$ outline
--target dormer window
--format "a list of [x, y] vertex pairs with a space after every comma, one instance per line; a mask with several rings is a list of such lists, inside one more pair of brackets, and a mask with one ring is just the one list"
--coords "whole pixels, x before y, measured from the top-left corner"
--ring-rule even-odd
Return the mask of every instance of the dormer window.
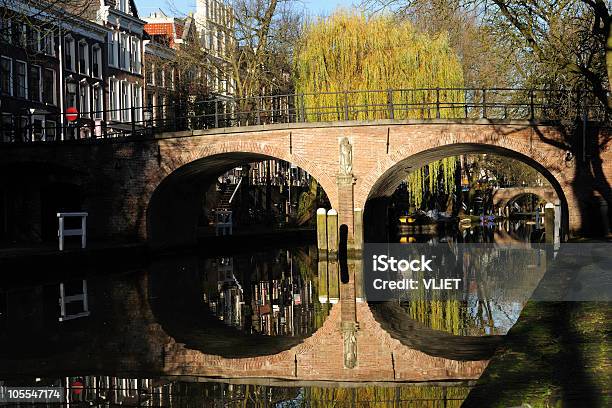
[[129, 0], [119, 0], [118, 5], [120, 11], [127, 13], [129, 13]]

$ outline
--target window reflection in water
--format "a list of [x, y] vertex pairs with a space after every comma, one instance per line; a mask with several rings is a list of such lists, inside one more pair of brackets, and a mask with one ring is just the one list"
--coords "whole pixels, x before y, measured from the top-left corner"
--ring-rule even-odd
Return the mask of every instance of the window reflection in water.
[[264, 254], [257, 254], [247, 257], [220, 257], [207, 260], [204, 267], [205, 291], [202, 298], [213, 314], [228, 325], [241, 329], [248, 333], [255, 333], [273, 336], [279, 335], [296, 336], [310, 335], [320, 326], [316, 323], [315, 309], [319, 310], [316, 282], [317, 277], [312, 266], [312, 259], [307, 251], [293, 250], [278, 250]]

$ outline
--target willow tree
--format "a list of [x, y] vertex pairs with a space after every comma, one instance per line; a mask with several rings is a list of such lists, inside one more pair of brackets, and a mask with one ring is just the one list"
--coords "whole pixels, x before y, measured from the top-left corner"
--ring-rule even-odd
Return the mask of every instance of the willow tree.
[[[303, 94], [303, 111], [307, 120], [333, 120], [346, 118], [360, 120], [389, 118], [391, 108], [395, 119], [405, 119], [457, 117], [462, 115], [464, 96], [463, 91], [451, 90], [463, 87], [463, 74], [460, 60], [449, 44], [448, 37], [444, 32], [434, 36], [416, 30], [410, 22], [385, 15], [367, 18], [355, 12], [340, 10], [328, 18], [311, 21], [304, 29], [304, 34], [296, 49], [294, 73], [296, 93]], [[431, 191], [441, 185], [447, 193], [452, 188], [455, 169], [455, 159], [445, 159], [415, 171], [409, 177], [408, 183], [412, 202], [420, 206], [424, 191], [428, 185]]]

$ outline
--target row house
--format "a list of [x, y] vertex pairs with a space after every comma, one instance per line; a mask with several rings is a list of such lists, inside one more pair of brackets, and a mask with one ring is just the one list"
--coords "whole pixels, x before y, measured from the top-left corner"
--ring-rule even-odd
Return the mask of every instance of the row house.
[[[133, 0], [108, 0], [92, 3], [86, 0], [82, 5], [73, 4], [73, 9], [57, 9], [41, 2], [41, 11], [27, 3], [14, 2], [0, 10], [0, 114], [0, 141], [32, 141], [96, 137], [126, 133], [133, 130], [135, 126], [144, 126], [143, 114], [144, 98], [143, 39], [145, 22], [139, 18]], [[71, 109], [78, 110], [78, 120], [69, 121], [66, 112]]]
[[[54, 140], [59, 137], [76, 137], [77, 128], [67, 128], [66, 117], [62, 114], [68, 106], [77, 107], [81, 113], [81, 122], [85, 125], [101, 118], [104, 107], [104, 52], [107, 32], [104, 28], [85, 19], [74, 16], [59, 18], [60, 14], [44, 13], [30, 7], [27, 14], [15, 3], [13, 8], [3, 8], [0, 12], [0, 29], [2, 33], [0, 55], [0, 110], [2, 115], [0, 123], [0, 140], [6, 141]], [[87, 134], [91, 127], [85, 127], [82, 133]]]
[[144, 115], [144, 50], [143, 41], [145, 34], [144, 29], [145, 21], [140, 19], [134, 0], [102, 0], [98, 2], [92, 2], [85, 0], [87, 17], [107, 30], [107, 75], [105, 79], [106, 85], [106, 129], [110, 129], [113, 134], [129, 133], [136, 127], [141, 127], [145, 126]]

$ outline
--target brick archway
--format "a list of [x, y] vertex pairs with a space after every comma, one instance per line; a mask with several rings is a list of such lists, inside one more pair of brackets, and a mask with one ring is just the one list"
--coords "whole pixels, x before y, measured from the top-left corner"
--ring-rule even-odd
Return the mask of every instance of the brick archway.
[[337, 199], [336, 186], [328, 175], [314, 162], [305, 159], [298, 154], [293, 154], [270, 143], [259, 141], [221, 141], [214, 143], [194, 137], [187, 139], [168, 139], [159, 141], [160, 168], [149, 185], [149, 197], [146, 216], [146, 239], [155, 246], [161, 246], [181, 244], [195, 241], [198, 205], [197, 199], [203, 195], [203, 185], [209, 186], [219, 175], [233, 168], [246, 163], [269, 159], [280, 159], [298, 166], [310, 174], [320, 184], [333, 206]]
[[518, 199], [526, 195], [534, 195], [547, 202], [555, 204], [559, 199], [554, 189], [547, 187], [515, 187], [513, 188], [501, 188], [496, 190], [493, 195], [493, 203], [495, 207], [504, 208]]
[[398, 185], [413, 170], [417, 169], [430, 162], [454, 155], [473, 153], [482, 153], [497, 154], [516, 159], [525, 163], [537, 170], [548, 180], [561, 204], [563, 218], [562, 223], [564, 231], [569, 229], [576, 230], [580, 227], [580, 216], [577, 203], [572, 189], [573, 169], [562, 167], [565, 162], [563, 150], [552, 148], [543, 152], [540, 145], [535, 149], [515, 138], [511, 138], [506, 135], [491, 135], [488, 131], [472, 132], [465, 132], [455, 133], [441, 137], [432, 136], [418, 139], [414, 143], [402, 145], [393, 151], [371, 172], [362, 181], [357, 192], [355, 206], [359, 208], [365, 208], [366, 202], [372, 198], [390, 196]]

